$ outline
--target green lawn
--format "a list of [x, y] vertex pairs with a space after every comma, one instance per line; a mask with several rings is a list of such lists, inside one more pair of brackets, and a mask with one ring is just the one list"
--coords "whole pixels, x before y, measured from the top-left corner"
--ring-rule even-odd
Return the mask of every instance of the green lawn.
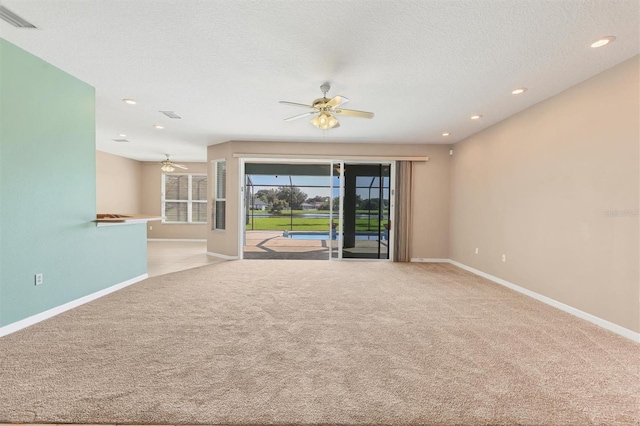
[[[290, 217], [255, 217], [253, 220], [253, 230], [273, 230], [314, 231], [329, 231], [329, 222], [327, 218], [315, 218], [293, 217], [293, 223]], [[369, 221], [368, 219], [358, 218], [356, 221], [356, 231], [377, 231], [379, 224], [378, 220], [373, 218]], [[246, 227], [247, 230], [252, 230], [251, 217]], [[337, 223], [338, 220], [333, 221]]]
[[[253, 230], [291, 230], [291, 219], [288, 217], [257, 217], [253, 219]], [[327, 218], [299, 218], [293, 217], [293, 230], [310, 231], [327, 231], [329, 228], [329, 223]], [[252, 229], [251, 219], [246, 227], [247, 231]]]

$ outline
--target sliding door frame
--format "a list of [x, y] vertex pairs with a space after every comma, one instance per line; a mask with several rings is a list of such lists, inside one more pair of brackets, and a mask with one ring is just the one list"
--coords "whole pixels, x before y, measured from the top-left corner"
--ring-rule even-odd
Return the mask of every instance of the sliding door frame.
[[[331, 158], [286, 158], [264, 157], [240, 157], [238, 171], [239, 186], [238, 193], [238, 259], [243, 259], [246, 234], [245, 218], [246, 184], [245, 167], [246, 163], [287, 164], [318, 164], [325, 165], [330, 168], [329, 178], [333, 179], [333, 167], [337, 164], [341, 165], [339, 182], [340, 186], [339, 191], [338, 228], [337, 233], [339, 237], [338, 242], [338, 260], [367, 261], [394, 261], [394, 244], [395, 202], [395, 178], [396, 160], [366, 159], [350, 160], [346, 158], [335, 159]], [[343, 234], [344, 176], [345, 163], [354, 164], [381, 164], [390, 166], [389, 221], [392, 225], [389, 231], [388, 247], [389, 253], [388, 259], [344, 259], [342, 255]], [[331, 246], [329, 249], [329, 260], [335, 260], [332, 254]], [[333, 193], [330, 199], [333, 204]], [[331, 236], [331, 227], [328, 232]], [[332, 214], [330, 209], [330, 219]]]
[[[391, 224], [391, 229], [389, 229], [388, 244], [388, 250], [389, 252], [388, 259], [345, 258], [342, 258], [342, 246], [340, 252], [341, 255], [340, 260], [349, 261], [389, 261], [393, 262], [394, 258], [395, 230], [395, 206], [396, 202], [395, 195], [395, 188], [396, 180], [395, 176], [396, 164], [395, 160], [374, 159], [370, 160], [350, 160], [346, 159], [341, 161], [343, 163], [341, 183], [341, 204], [344, 193], [344, 170], [349, 164], [353, 164], [357, 165], [362, 164], [376, 164], [387, 165], [391, 168], [389, 169], [390, 177], [389, 187], [390, 191], [389, 196], [390, 201], [389, 208], [389, 221]], [[339, 212], [343, 215], [343, 209]]]
[[337, 210], [338, 224], [336, 231], [337, 239], [337, 257], [333, 256], [332, 238], [333, 232], [331, 227], [329, 230], [329, 260], [342, 260], [343, 256], [343, 226], [344, 190], [344, 161], [340, 160], [336, 160], [330, 162], [330, 177], [331, 181], [330, 186], [330, 223], [333, 223], [333, 213], [335, 209], [333, 192], [334, 192], [333, 180], [335, 167], [338, 167], [339, 172], [338, 181], [338, 206]]

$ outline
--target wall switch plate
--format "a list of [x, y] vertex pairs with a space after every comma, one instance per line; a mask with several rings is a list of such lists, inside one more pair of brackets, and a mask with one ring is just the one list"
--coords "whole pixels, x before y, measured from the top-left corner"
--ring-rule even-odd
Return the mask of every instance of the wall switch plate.
[[151, 225], [149, 226], [149, 230], [152, 230], [153, 229]]
[[36, 287], [38, 285], [44, 284], [43, 283], [43, 274], [41, 273], [37, 273], [39, 274], [35, 274], [34, 278]]
[[479, 249], [477, 248], [475, 248], [475, 254], [479, 254]]
[[502, 257], [502, 262], [506, 262], [506, 254], [503, 254]]

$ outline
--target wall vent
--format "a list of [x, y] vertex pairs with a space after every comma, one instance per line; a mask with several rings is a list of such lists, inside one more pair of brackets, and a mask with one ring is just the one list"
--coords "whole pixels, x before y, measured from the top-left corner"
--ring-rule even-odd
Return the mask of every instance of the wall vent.
[[111, 139], [115, 142], [124, 143], [131, 142], [128, 139]]
[[37, 27], [24, 19], [5, 7], [0, 4], [0, 19], [4, 20], [13, 26], [18, 28], [31, 29], [37, 29]]
[[159, 112], [172, 119], [180, 119], [182, 118], [173, 111], [159, 111]]

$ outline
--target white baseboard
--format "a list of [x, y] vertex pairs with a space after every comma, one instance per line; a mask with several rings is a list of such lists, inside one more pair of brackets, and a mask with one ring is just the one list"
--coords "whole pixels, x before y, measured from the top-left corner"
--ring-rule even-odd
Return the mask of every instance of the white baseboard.
[[449, 263], [470, 272], [504, 286], [525, 295], [580, 318], [634, 341], [640, 342], [640, 334], [628, 329], [573, 307], [540, 294], [514, 284], [502, 279], [468, 266], [459, 262], [449, 259]]
[[154, 242], [205, 242], [208, 240], [204, 239], [178, 239], [158, 238], [148, 238], [147, 241]]
[[430, 258], [412, 258], [411, 257], [410, 262], [419, 263], [450, 263], [450, 259]]
[[0, 337], [7, 335], [25, 328], [79, 306], [104, 296], [148, 278], [146, 273], [136, 277], [80, 298], [74, 300], [40, 313], [7, 325], [0, 328]]
[[[449, 259], [412, 258], [410, 262], [425, 262], [450, 263], [458, 267], [537, 300], [599, 326], [631, 340], [640, 342], [640, 333], [638, 333], [550, 298], [542, 295], [456, 261]], [[0, 328], [0, 337], [7, 335], [94, 300], [148, 278], [148, 274], [144, 274], [64, 304]], [[237, 260], [239, 256], [230, 256], [207, 251], [207, 255], [229, 260]]]
[[231, 256], [217, 253], [211, 252], [207, 252], [208, 257], [209, 256], [216, 257], [226, 260], [238, 260], [239, 258], [239, 256]]

